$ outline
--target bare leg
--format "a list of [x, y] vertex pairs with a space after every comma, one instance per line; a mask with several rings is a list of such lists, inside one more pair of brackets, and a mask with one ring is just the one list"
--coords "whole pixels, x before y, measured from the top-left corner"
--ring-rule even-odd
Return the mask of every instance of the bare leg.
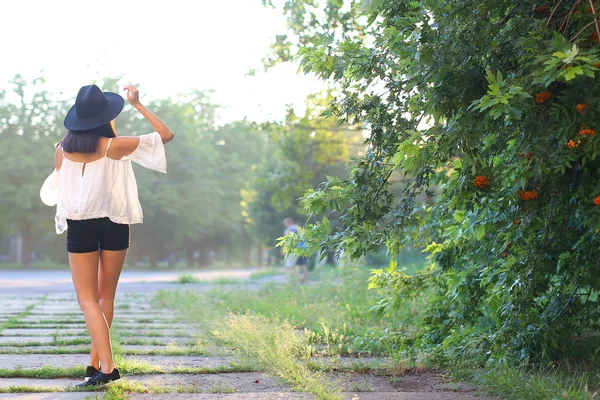
[[301, 283], [306, 283], [308, 279], [308, 269], [306, 264], [302, 264], [300, 265], [301, 269]]
[[98, 274], [99, 252], [93, 252], [89, 253], [69, 253], [69, 261], [73, 283], [75, 288], [78, 302], [83, 312], [87, 328], [92, 342], [97, 349], [102, 367], [103, 373], [111, 373], [115, 367], [111, 349], [109, 328], [99, 305], [98, 286]]
[[[109, 329], [112, 323], [114, 312], [114, 300], [118, 282], [128, 250], [116, 251], [100, 250], [100, 259], [98, 271], [98, 282], [99, 304], [104, 315]], [[93, 342], [90, 349], [90, 365], [98, 369], [100, 368], [100, 357], [96, 347]]]

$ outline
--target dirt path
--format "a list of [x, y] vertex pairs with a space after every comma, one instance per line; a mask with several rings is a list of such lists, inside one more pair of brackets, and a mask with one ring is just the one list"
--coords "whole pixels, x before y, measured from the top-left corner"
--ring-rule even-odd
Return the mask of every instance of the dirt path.
[[[180, 320], [169, 310], [155, 310], [150, 303], [157, 284], [137, 283], [138, 291], [134, 287], [119, 294], [116, 302], [114, 346], [124, 376], [123, 383], [136, 392], [129, 396], [133, 399], [155, 400], [204, 399], [208, 400], [269, 399], [312, 399], [310, 395], [294, 392], [290, 386], [274, 378], [265, 375], [254, 366], [237, 358], [225, 349], [209, 347], [197, 336], [195, 328]], [[73, 385], [81, 382], [82, 367], [87, 365], [88, 338], [82, 316], [71, 289], [38, 293], [29, 289], [21, 292], [14, 287], [10, 293], [0, 293], [0, 399], [38, 400], [101, 398], [102, 393], [72, 392]], [[485, 399], [471, 385], [449, 382], [440, 375], [431, 373], [409, 374], [399, 377], [381, 376], [373, 373], [333, 372], [326, 376], [341, 386], [347, 400], [417, 400]], [[390, 360], [337, 358], [314, 360], [336, 366], [338, 371], [358, 371], [353, 366], [381, 366]]]

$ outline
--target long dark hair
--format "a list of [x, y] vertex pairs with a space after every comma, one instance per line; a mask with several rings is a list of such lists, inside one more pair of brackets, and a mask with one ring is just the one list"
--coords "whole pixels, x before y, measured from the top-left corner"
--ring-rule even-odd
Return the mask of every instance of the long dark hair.
[[67, 134], [61, 144], [65, 152], [70, 153], [96, 153], [100, 137], [106, 137], [108, 138], [117, 137], [110, 123], [98, 127], [89, 130], [79, 131], [67, 131]]

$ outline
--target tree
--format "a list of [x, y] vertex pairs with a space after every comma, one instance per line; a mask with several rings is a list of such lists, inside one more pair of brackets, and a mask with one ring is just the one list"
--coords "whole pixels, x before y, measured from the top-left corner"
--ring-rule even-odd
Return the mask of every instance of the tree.
[[[358, 160], [349, 179], [333, 179], [302, 200], [309, 214], [341, 213], [342, 226], [334, 228], [326, 217], [297, 237], [287, 238], [287, 247], [294, 250], [298, 240], [308, 241], [307, 254], [320, 248], [339, 249], [356, 258], [384, 245], [394, 255], [408, 242], [415, 242], [431, 255], [432, 267], [415, 276], [408, 276], [392, 264], [388, 270], [376, 272], [370, 283], [382, 293], [381, 312], [389, 312], [428, 287], [436, 294], [423, 312], [426, 327], [417, 340], [422, 346], [456, 354], [480, 356], [483, 361], [526, 360], [535, 357], [558, 357], [569, 345], [572, 335], [599, 328], [600, 271], [597, 254], [600, 228], [599, 147], [596, 132], [599, 121], [599, 30], [597, 4], [591, 1], [540, 3], [533, 1], [417, 1], [367, 0], [355, 3], [350, 11], [340, 12], [342, 1], [286, 1], [284, 8], [290, 26], [286, 47], [290, 58], [300, 57], [304, 70], [338, 83], [341, 93], [332, 103], [329, 112], [344, 123], [366, 123], [370, 131], [367, 153]], [[404, 175], [400, 196], [393, 196], [388, 179], [394, 172]], [[432, 205], [418, 200], [420, 194], [436, 199]]]
[[28, 268], [31, 264], [31, 255], [37, 248], [47, 231], [54, 231], [52, 210], [42, 204], [39, 198], [39, 190], [45, 178], [52, 170], [54, 163], [54, 154], [52, 145], [60, 141], [62, 133], [62, 118], [66, 109], [64, 104], [51, 97], [47, 91], [39, 88], [44, 82], [41, 77], [28, 82], [22, 75], [16, 75], [10, 83], [13, 88], [12, 92], [0, 91], [0, 165], [0, 174], [2, 181], [0, 188], [0, 199], [1, 231], [5, 234], [17, 233], [23, 241], [21, 258], [24, 266]]
[[291, 217], [298, 221], [307, 219], [306, 213], [299, 205], [299, 198], [307, 191], [318, 187], [329, 175], [348, 176], [347, 166], [349, 157], [358, 154], [363, 147], [360, 143], [362, 139], [362, 128], [347, 125], [339, 126], [334, 118], [326, 118], [321, 116], [332, 98], [329, 92], [310, 95], [306, 100], [306, 110], [303, 116], [296, 116], [292, 109], [288, 110], [286, 121], [281, 124], [268, 124], [263, 127], [268, 137], [266, 158], [257, 166], [251, 186], [244, 194], [247, 221], [252, 232], [264, 246], [272, 247], [276, 238], [281, 236], [283, 228], [282, 222], [285, 217]]

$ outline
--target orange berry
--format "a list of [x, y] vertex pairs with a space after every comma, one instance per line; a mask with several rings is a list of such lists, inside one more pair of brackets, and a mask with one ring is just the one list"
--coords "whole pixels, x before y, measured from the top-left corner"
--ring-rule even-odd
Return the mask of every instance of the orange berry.
[[571, 149], [575, 148], [579, 146], [581, 142], [578, 138], [577, 140], [570, 140], [567, 142], [567, 146]]
[[593, 201], [596, 206], [600, 207], [600, 195], [596, 197]]
[[521, 224], [521, 221], [516, 219], [512, 221], [513, 226], [514, 225], [518, 225], [517, 226]]
[[592, 136], [595, 135], [595, 130], [591, 129], [581, 129], [579, 132], [579, 134], [583, 136], [586, 135]]
[[473, 183], [476, 188], [481, 189], [485, 189], [489, 184], [489, 178], [486, 176], [476, 176]]
[[577, 109], [579, 113], [584, 114], [588, 111], [589, 111], [590, 108], [588, 104], [582, 103], [584, 104], [578, 104], [576, 105], [576, 109]]
[[596, 68], [600, 68], [600, 62], [598, 62], [594, 64], [595, 69]]
[[539, 197], [538, 193], [540, 193], [536, 190], [530, 191], [523, 191], [519, 190], [518, 193], [520, 200], [525, 201], [537, 199]]
[[537, 104], [541, 104], [548, 100], [550, 98], [551, 94], [550, 92], [545, 91], [536, 94], [536, 102]]

